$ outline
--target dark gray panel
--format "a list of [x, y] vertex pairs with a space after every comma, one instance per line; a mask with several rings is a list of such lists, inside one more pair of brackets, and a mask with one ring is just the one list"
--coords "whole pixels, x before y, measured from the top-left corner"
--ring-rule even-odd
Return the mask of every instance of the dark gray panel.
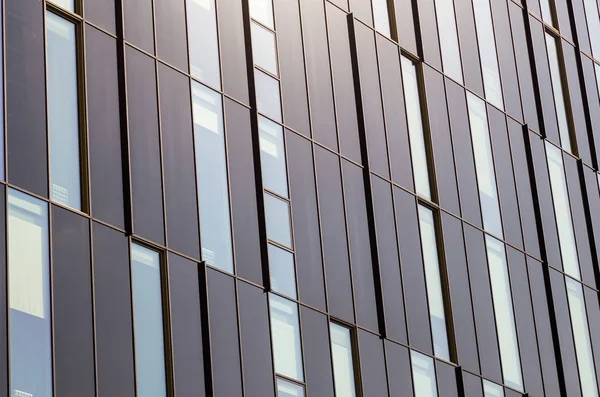
[[371, 0], [349, 0], [350, 6], [350, 11], [356, 19], [373, 28], [373, 17], [371, 7]]
[[567, 106], [567, 112], [570, 113], [573, 123], [573, 129], [570, 133], [575, 135], [577, 146], [577, 154], [582, 160], [588, 164], [592, 164], [591, 154], [590, 150], [591, 148], [588, 135], [583, 103], [582, 94], [578, 72], [578, 67], [576, 61], [576, 57], [579, 51], [562, 39], [563, 58], [564, 62], [565, 76], [567, 85], [564, 89], [568, 94], [570, 106]]
[[[584, 286], [583, 288], [585, 297], [585, 301], [590, 333], [590, 337], [593, 349], [594, 356], [596, 357], [600, 348], [600, 307], [598, 297], [598, 293], [590, 288]], [[596, 378], [600, 377], [600, 368], [596, 367]]]
[[436, 360], [435, 360], [437, 379], [438, 383], [438, 387], [439, 393], [445, 397], [459, 397], [457, 386], [456, 367], [446, 363]]
[[6, 58], [6, 100], [8, 175], [9, 182], [43, 197], [48, 197], [48, 164], [46, 138], [46, 109], [44, 53], [44, 32], [43, 28], [44, 8], [42, 1], [7, 0], [5, 4], [6, 22], [5, 26]]
[[187, 38], [185, 8], [185, 0], [154, 0], [154, 9], [156, 29], [156, 39], [157, 55], [159, 59], [184, 71], [188, 72], [188, 61]]
[[385, 362], [383, 347], [383, 341], [380, 337], [359, 329], [358, 336], [361, 364], [361, 371], [362, 375], [361, 379], [363, 392], [365, 396], [380, 397], [387, 397], [388, 393]]
[[570, 41], [572, 41], [571, 27], [569, 13], [569, 8], [573, 8], [571, 0], [569, 2], [569, 6], [566, 0], [554, 0], [555, 7], [558, 21], [558, 27], [562, 36], [566, 38]]
[[572, 9], [576, 30], [575, 35], [577, 39], [577, 43], [580, 50], [589, 54], [591, 53], [590, 43], [590, 39], [588, 33], [587, 24], [584, 5], [583, 0], [571, 0]]
[[241, 0], [220, 0], [218, 4], [218, 17], [221, 63], [222, 67], [223, 89], [225, 93], [242, 102], [247, 104], [249, 100], [249, 93], [247, 77], [247, 65], [244, 34], [244, 21], [242, 13], [242, 5]]
[[581, 58], [586, 97], [587, 98], [588, 114], [590, 118], [592, 131], [590, 131], [594, 138], [592, 143], [590, 140], [590, 150], [595, 153], [596, 157], [600, 156], [600, 139], [596, 137], [600, 136], [600, 103], [595, 75], [594, 64], [589, 58], [580, 53], [578, 56]]
[[88, 125], [92, 206], [92, 215], [96, 218], [122, 228], [124, 227], [124, 211], [123, 182], [121, 148], [121, 132], [119, 102], [119, 89], [116, 40], [96, 29], [86, 25], [87, 98], [88, 102]]
[[152, 0], [128, 0], [123, 2], [125, 33], [125, 40], [154, 55], [154, 20]]
[[207, 337], [202, 333], [201, 305], [200, 300], [201, 295], [198, 264], [175, 254], [169, 253], [169, 282], [171, 326], [173, 357], [174, 384], [177, 397], [181, 397], [193, 395], [201, 397], [205, 396], [204, 358], [203, 345], [203, 338]]
[[[484, 93], [482, 75], [479, 58], [479, 54], [472, 3], [471, 0], [455, 0], [454, 2], [459, 41], [465, 86], [474, 92], [483, 97]], [[443, 16], [438, 16], [441, 18], [447, 18]]]
[[226, 133], [228, 141], [230, 188], [236, 259], [236, 267], [238, 275], [262, 285], [262, 274], [258, 219], [257, 209], [253, 151], [249, 111], [245, 108], [231, 100], [225, 98]]
[[126, 53], [127, 65], [127, 80], [131, 175], [134, 230], [136, 234], [159, 243], [164, 244], [164, 229], [160, 146], [158, 125], [157, 102], [156, 72], [154, 60], [131, 47], [127, 47]]
[[418, 54], [417, 43], [417, 37], [416, 30], [417, 25], [415, 22], [415, 10], [414, 8], [416, 3], [410, 0], [394, 0], [395, 18], [396, 22], [397, 38], [401, 47], [415, 54]]
[[386, 354], [387, 373], [388, 377], [390, 397], [397, 397], [412, 396], [413, 391], [411, 374], [412, 374], [411, 364], [409, 359], [410, 353], [408, 349], [400, 345], [387, 341], [384, 341]]
[[115, 10], [115, 2], [112, 0], [86, 0], [84, 5], [85, 7], [85, 18], [96, 25], [112, 33], [116, 33]]
[[482, 381], [479, 377], [466, 372], [462, 372], [463, 380], [464, 397], [483, 397], [483, 390]]
[[121, 233], [97, 223], [93, 223], [94, 280], [97, 378], [98, 397], [129, 396], [135, 395], [133, 338], [129, 266], [129, 255], [128, 238]]
[[320, 313], [305, 307], [301, 306], [300, 311], [302, 325], [303, 349], [305, 362], [311, 364], [306, 366], [306, 370], [305, 379], [307, 387], [307, 394], [311, 396], [334, 397], [334, 387], [330, 352], [329, 333], [329, 324], [326, 316]]
[[417, 5], [417, 10], [420, 32], [421, 50], [423, 61], [430, 65], [438, 70], [442, 69], [441, 57], [438, 36], [437, 22], [436, 18], [434, 0], [421, 0]]
[[[600, 200], [597, 175], [593, 170], [585, 166], [583, 168], [585, 180], [586, 190], [587, 195], [585, 197], [589, 207], [590, 214], [590, 218], [592, 225], [600, 225]], [[600, 230], [594, 228], [589, 232], [593, 232], [593, 245], [596, 253], [600, 252]]]

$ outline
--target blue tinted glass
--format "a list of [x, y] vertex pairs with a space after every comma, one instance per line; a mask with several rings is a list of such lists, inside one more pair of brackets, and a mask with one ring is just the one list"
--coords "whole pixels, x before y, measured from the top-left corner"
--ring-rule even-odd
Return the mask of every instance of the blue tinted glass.
[[285, 151], [283, 136], [283, 130], [281, 126], [263, 117], [259, 117], [259, 126], [263, 187], [284, 197], [288, 197], [287, 171]]
[[267, 237], [271, 240], [292, 249], [291, 229], [290, 220], [289, 205], [287, 202], [266, 193], [264, 194], [265, 200], [266, 226], [267, 226]]
[[335, 390], [337, 396], [352, 397], [356, 397], [354, 369], [351, 334], [349, 329], [330, 322], [330, 328], [332, 356], [334, 375]]
[[279, 82], [272, 77], [255, 69], [256, 98], [258, 111], [278, 122], [282, 122], [281, 106], [279, 86]]
[[412, 369], [415, 397], [438, 397], [434, 364], [433, 359], [429, 357], [411, 350]]
[[53, 396], [52, 385], [51, 313], [50, 297], [48, 231], [48, 206], [43, 201], [9, 188], [8, 201], [8, 258], [10, 325], [9, 331], [10, 373], [11, 396], [24, 396], [49, 397]]
[[302, 386], [277, 378], [277, 397], [304, 397], [304, 389]]
[[484, 387], [484, 397], [504, 397], [504, 391], [502, 387], [501, 386], [486, 380], [483, 381]]
[[131, 267], [133, 298], [133, 310], [137, 392], [138, 397], [166, 397], [165, 358], [163, 324], [160, 255], [156, 252], [132, 243], [131, 262]]
[[299, 381], [304, 381], [303, 372], [302, 359], [299, 324], [297, 304], [275, 295], [270, 294], [269, 299], [271, 323], [271, 332], [275, 369], [276, 373]]
[[187, 20], [189, 48], [190, 68], [190, 74], [194, 77], [207, 84], [216, 88], [221, 89], [218, 41], [216, 21], [215, 0], [187, 0]]
[[269, 262], [271, 286], [272, 290], [288, 296], [294, 299], [297, 299], [296, 290], [296, 285], [294, 263], [294, 255], [287, 251], [273, 245], [269, 243]]

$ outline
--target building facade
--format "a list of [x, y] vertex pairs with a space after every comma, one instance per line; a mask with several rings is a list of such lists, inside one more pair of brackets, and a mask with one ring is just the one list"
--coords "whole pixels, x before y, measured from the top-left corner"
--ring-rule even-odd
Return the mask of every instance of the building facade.
[[598, 397], [600, 377], [600, 10], [597, 0], [2, 0], [0, 179], [0, 275], [0, 394], [12, 397]]

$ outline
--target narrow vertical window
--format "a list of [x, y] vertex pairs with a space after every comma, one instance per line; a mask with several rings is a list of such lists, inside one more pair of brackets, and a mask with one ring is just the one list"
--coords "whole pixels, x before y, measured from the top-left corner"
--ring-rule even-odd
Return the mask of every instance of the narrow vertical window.
[[69, 11], [74, 12], [75, 10], [75, 0], [49, 0], [49, 2], [53, 3]]
[[9, 359], [11, 396], [36, 396], [49, 397], [53, 396], [51, 332], [50, 275], [49, 264], [48, 205], [44, 202], [16, 190], [8, 189], [8, 265], [9, 287]]
[[492, 17], [489, 0], [474, 0], [473, 4], [475, 16], [477, 36], [482, 70], [485, 94], [486, 100], [498, 108], [503, 109], [503, 99], [498, 62]]
[[282, 121], [281, 105], [279, 81], [265, 73], [255, 69], [256, 98], [257, 102], [257, 111], [278, 122]]
[[570, 312], [578, 365], [583, 397], [598, 397], [598, 390], [589, 332], [588, 320], [585, 307], [585, 303], [581, 284], [566, 276], [566, 282], [569, 308]]
[[372, 0], [372, 4], [375, 29], [380, 33], [387, 37], [391, 37], [390, 20], [389, 16], [389, 12], [387, 0]]
[[486, 236], [486, 241], [489, 272], [491, 283], [492, 295], [501, 360], [502, 371], [505, 384], [519, 391], [523, 391], [523, 384], [522, 380], [521, 367], [513, 309], [512, 297], [504, 247], [503, 243], [490, 236]]
[[412, 371], [414, 388], [414, 397], [438, 397], [438, 394], [436, 382], [436, 377], [434, 363], [433, 359], [420, 353], [411, 350]]
[[264, 193], [264, 200], [266, 220], [267, 238], [284, 246], [292, 249], [291, 221], [290, 214], [289, 203], [268, 193]]
[[268, 250], [271, 287], [272, 290], [295, 299], [297, 298], [294, 259], [293, 253], [269, 243]]
[[356, 397], [355, 384], [354, 365], [351, 334], [349, 329], [330, 322], [331, 343], [334, 378], [335, 392], [336, 396], [345, 397]]
[[304, 387], [300, 385], [278, 378], [277, 381], [277, 397], [304, 397]]
[[302, 382], [304, 381], [298, 312], [297, 304], [275, 295], [270, 294], [269, 299], [271, 323], [271, 331], [275, 368], [276, 373], [289, 378]]
[[598, 5], [596, 0], [583, 0], [585, 11], [586, 17], [589, 36], [591, 44], [592, 53], [595, 58], [600, 58], [600, 15], [598, 9]]
[[446, 323], [444, 299], [440, 274], [440, 270], [435, 227], [433, 211], [419, 204], [419, 219], [423, 257], [425, 266], [426, 286], [429, 305], [430, 317], [434, 348], [435, 355], [448, 361], [450, 360], [450, 355]]
[[272, 0], [250, 0], [249, 2], [250, 14], [251, 18], [259, 22], [270, 29], [274, 29], [273, 7]]
[[542, 17], [543, 21], [548, 24], [552, 26], [554, 25], [554, 24], [551, 7], [551, 0], [540, 0], [540, 5]]
[[484, 397], [505, 397], [504, 390], [501, 386], [486, 380], [483, 381], [484, 391]]
[[147, 396], [166, 397], [167, 393], [165, 366], [165, 352], [164, 343], [161, 263], [160, 253], [132, 243], [131, 250], [131, 270], [133, 301], [133, 316], [137, 396], [142, 397]]
[[252, 43], [253, 57], [255, 65], [272, 74], [278, 77], [277, 53], [275, 35], [273, 32], [253, 22], [251, 26]]
[[580, 279], [580, 275], [579, 264], [572, 221], [568, 194], [561, 151], [553, 145], [546, 143], [546, 149], [552, 195], [554, 203], [554, 209], [557, 225], [558, 234], [562, 260], [565, 273], [576, 279]]
[[48, 119], [50, 159], [51, 199], [65, 205], [78, 210], [82, 210], [81, 194], [80, 143], [78, 97], [76, 31], [74, 24], [50, 12], [46, 12], [47, 46], [47, 77]]
[[572, 149], [569, 126], [569, 122], [567, 117], [566, 100], [563, 89], [563, 85], [557, 39], [552, 35], [546, 32], [546, 40], [547, 50], [554, 100], [556, 111], [561, 147], [565, 150], [572, 153]]
[[415, 185], [415, 190], [417, 194], [431, 201], [431, 191], [423, 124], [421, 104], [416, 66], [414, 62], [405, 57], [401, 57], [401, 63], [403, 80], [406, 111], [413, 170]]
[[435, 0], [435, 6], [437, 18], [437, 22], [442, 59], [444, 73], [449, 77], [455, 80], [461, 84], [463, 84], [462, 68], [457, 29], [453, 0]]
[[499, 203], [497, 191], [496, 180], [487, 119], [487, 114], [484, 102], [472, 94], [467, 94], [470, 125], [479, 193], [484, 229], [490, 233], [502, 238], [503, 234]]
[[210, 265], [229, 272], [233, 272], [233, 264], [232, 243], [229, 200], [229, 191], [221, 95], [193, 81], [192, 86], [193, 110], [197, 179], [201, 235], [202, 259]]
[[279, 125], [263, 117], [259, 117], [259, 137], [261, 153], [262, 176], [264, 188], [281, 196], [288, 198], [287, 169], [283, 133], [283, 128]]
[[187, 0], [187, 22], [190, 68], [190, 72], [191, 76], [217, 89], [221, 89], [219, 54], [217, 30], [215, 4], [215, 0]]

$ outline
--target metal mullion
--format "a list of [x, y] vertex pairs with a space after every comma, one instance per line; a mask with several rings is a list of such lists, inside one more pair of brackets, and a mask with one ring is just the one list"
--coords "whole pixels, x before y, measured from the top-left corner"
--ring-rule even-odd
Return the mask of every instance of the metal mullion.
[[3, 155], [2, 162], [4, 166], [4, 174], [2, 179], [6, 181], [8, 180], [8, 152], [7, 148], [8, 136], [8, 110], [7, 105], [8, 101], [7, 88], [7, 80], [6, 76], [7, 64], [6, 49], [7, 51], [6, 32], [6, 1], [0, 1], [0, 17], [2, 33], [1, 48], [2, 52], [1, 56], [2, 68], [2, 105], [1, 109], [2, 111], [2, 125], [3, 129], [2, 134], [3, 138], [2, 157]]
[[175, 375], [175, 357], [173, 337], [172, 326], [172, 308], [170, 296], [171, 289], [170, 282], [169, 254], [165, 251], [161, 250], [159, 253], [160, 265], [161, 297], [162, 298], [161, 305], [163, 317], [163, 334], [165, 369], [165, 374], [166, 392], [167, 396], [172, 397], [176, 396]]
[[97, 322], [96, 299], [95, 265], [94, 244], [94, 222], [90, 219], [86, 219], [89, 228], [90, 266], [90, 277], [92, 321], [93, 354], [94, 368], [94, 385], [95, 395], [99, 396], [99, 385], [98, 378], [99, 380], [98, 367], [98, 354], [97, 331]]
[[[208, 297], [208, 268], [205, 262], [203, 261], [199, 263], [196, 261], [198, 273], [199, 301], [200, 303], [201, 328], [202, 332], [201, 338], [202, 344], [203, 365], [206, 394], [207, 397], [212, 397], [214, 392], [213, 379], [214, 377], [212, 361], [212, 351], [210, 317], [210, 305]], [[234, 282], [238, 283], [235, 279]]]
[[138, 395], [138, 380], [136, 353], [135, 332], [135, 321], [133, 291], [133, 281], [132, 258], [133, 260], [132, 251], [132, 246], [134, 243], [133, 237], [130, 235], [127, 237], [128, 259], [129, 291], [129, 301], [131, 317], [131, 334], [132, 348], [133, 358], [132, 363], [134, 375], [134, 392], [136, 397], [143, 397]]

